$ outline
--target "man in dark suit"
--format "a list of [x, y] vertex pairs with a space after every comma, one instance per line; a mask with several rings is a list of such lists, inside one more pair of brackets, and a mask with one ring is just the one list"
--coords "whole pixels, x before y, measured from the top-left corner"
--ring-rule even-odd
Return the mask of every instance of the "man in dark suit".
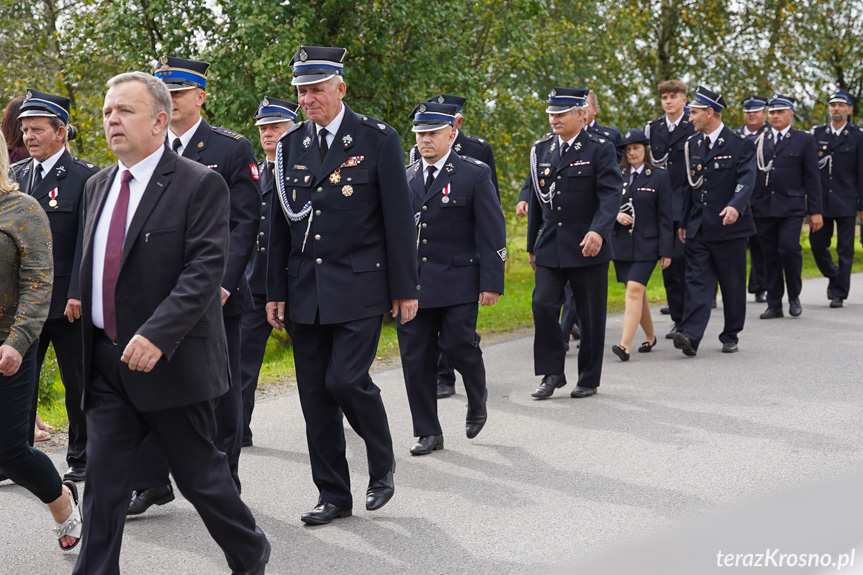
[[[244, 272], [250, 260], [256, 242], [261, 215], [258, 165], [250, 142], [240, 134], [226, 129], [209, 125], [201, 116], [201, 109], [206, 99], [208, 63], [165, 56], [154, 74], [166, 84], [172, 96], [173, 107], [167, 141], [172, 150], [217, 172], [228, 185], [230, 192], [230, 245], [221, 294], [222, 312], [227, 340], [231, 384], [227, 392], [218, 402], [216, 446], [227, 455], [232, 474], [239, 490], [240, 486], [238, 467], [242, 438], [242, 386], [240, 374], [240, 339], [242, 314], [253, 307], [251, 292]], [[174, 499], [164, 453], [152, 436], [142, 448], [139, 457], [138, 472], [134, 486], [136, 493], [129, 506], [129, 515], [141, 514], [154, 504], [161, 505]]]
[[[272, 330], [266, 314], [267, 248], [269, 237], [269, 217], [274, 199], [275, 180], [274, 173], [276, 147], [279, 139], [297, 120], [298, 104], [266, 96], [258, 107], [255, 117], [261, 144], [266, 156], [259, 164], [262, 217], [254, 252], [246, 272], [254, 303], [253, 308], [242, 315], [241, 358], [243, 420], [242, 447], [252, 446], [251, 419], [254, 407], [255, 394], [268, 340]], [[288, 321], [286, 328], [290, 335], [291, 329]]]
[[811, 134], [791, 128], [795, 98], [776, 94], [768, 101], [768, 113], [771, 130], [763, 133], [756, 141], [757, 185], [751, 203], [759, 240], [765, 257], [765, 273], [768, 309], [760, 315], [761, 319], [783, 318], [782, 299], [787, 284], [790, 315], [797, 318], [802, 312], [799, 296], [802, 287], [802, 252], [800, 237], [803, 220], [808, 212], [810, 231], [817, 231], [823, 226], [821, 181], [818, 171], [818, 160], [815, 139]]
[[[821, 177], [824, 226], [819, 231], [810, 230], [810, 244], [815, 261], [822, 274], [829, 279], [827, 293], [831, 308], [840, 308], [848, 296], [854, 252], [854, 236], [857, 212], [863, 212], [863, 131], [849, 122], [855, 99], [847, 92], [840, 90], [830, 96], [829, 103], [831, 122], [814, 128], [812, 132], [818, 147], [818, 158]], [[838, 265], [834, 263], [829, 250], [836, 224]]]
[[[686, 84], [678, 80], [667, 80], [658, 86], [661, 104], [666, 115], [647, 123], [643, 131], [650, 140], [650, 150], [654, 164], [668, 169], [672, 190], [672, 213], [675, 229], [679, 228], [683, 207], [683, 197], [689, 193], [689, 188], [686, 178], [686, 164], [684, 156], [684, 144], [694, 131], [685, 113], [688, 89]], [[674, 323], [666, 338], [671, 340], [683, 315], [686, 280], [685, 248], [675, 235], [674, 242], [674, 251], [671, 263], [662, 273], [666, 292], [668, 312]]]
[[178, 487], [199, 513], [212, 537], [222, 549], [233, 573], [264, 574], [271, 547], [238, 493], [225, 456], [212, 444], [216, 428], [215, 403], [228, 389], [227, 355], [219, 294], [229, 243], [229, 193], [223, 179], [200, 165], [179, 157], [165, 146], [165, 133], [171, 113], [171, 96], [161, 81], [139, 71], [111, 78], [102, 112], [107, 143], [120, 162], [87, 181], [84, 200], [84, 238], [80, 276], [82, 303], [85, 379], [83, 405], [90, 430], [82, 548], [74, 575], [105, 575], [118, 573], [122, 535], [132, 484], [136, 452], [149, 432], [155, 435], [164, 448]]
[[726, 106], [723, 97], [699, 85], [691, 104], [690, 121], [696, 133], [687, 140], [685, 152], [689, 167], [687, 175], [690, 191], [683, 199], [683, 211], [678, 234], [686, 249], [687, 279], [683, 317], [673, 338], [675, 346], [689, 356], [695, 356], [709, 320], [717, 279], [721, 289], [725, 321], [723, 330], [719, 337], [725, 353], [738, 352], [738, 335], [744, 326], [746, 307], [746, 238], [756, 233], [748, 203], [755, 184], [754, 144], [743, 136], [735, 134], [723, 123], [721, 115]]
[[386, 504], [394, 494], [394, 453], [381, 393], [368, 374], [378, 346], [383, 313], [389, 311], [404, 324], [416, 315], [418, 293], [415, 232], [400, 137], [391, 127], [367, 115], [358, 115], [342, 102], [347, 89], [342, 76], [346, 49], [302, 46], [291, 59], [299, 103], [309, 121], [296, 125], [281, 138], [277, 151], [276, 181], [279, 206], [273, 208], [268, 253], [268, 316], [272, 325], [282, 330], [288, 293], [299, 395], [305, 419], [313, 479], [320, 492], [317, 505], [300, 519], [307, 524], [324, 524], [353, 512], [343, 424], [344, 416], [366, 445], [370, 479], [366, 495], [366, 509], [375, 510]]
[[618, 210], [623, 181], [611, 141], [583, 129], [586, 112], [588, 90], [576, 88], [552, 88], [546, 111], [552, 131], [535, 142], [531, 150], [530, 173], [524, 187], [531, 188], [528, 215], [527, 247], [536, 282], [533, 304], [535, 328], [534, 353], [535, 373], [544, 377], [532, 397], [545, 400], [566, 383], [564, 371], [566, 350], [560, 329], [559, 316], [564, 300], [564, 287], [568, 280], [573, 290], [581, 332], [581, 341], [578, 358], [578, 383], [570, 396], [580, 398], [593, 396], [600, 384], [605, 335], [607, 301], [608, 263], [613, 257], [609, 239]]
[[466, 434], [469, 439], [476, 437], [487, 420], [486, 373], [481, 351], [475, 336], [478, 305], [495, 305], [503, 292], [506, 251], [505, 221], [494, 191], [489, 167], [481, 161], [454, 153], [450, 146], [455, 137], [453, 125], [458, 109], [454, 106], [423, 101], [411, 113], [418, 150], [422, 158], [407, 167], [407, 178], [417, 225], [418, 267], [419, 279], [422, 284], [417, 315], [411, 322], [397, 326], [400, 351], [415, 435], [419, 440], [411, 449], [411, 455], [424, 455], [443, 448], [443, 434], [437, 415], [436, 381], [435, 372], [439, 346], [442, 354], [451, 359], [462, 375], [468, 400]]
[[53, 343], [62, 382], [66, 391], [66, 407], [69, 420], [67, 457], [68, 468], [64, 480], [83, 481], [86, 467], [86, 421], [80, 406], [83, 368], [80, 346], [81, 336], [81, 306], [78, 275], [81, 253], [81, 198], [86, 181], [98, 171], [98, 166], [74, 157], [66, 149], [70, 102], [69, 98], [29, 89], [19, 113], [24, 140], [32, 157], [12, 166], [20, 191], [37, 199], [48, 216], [51, 228], [55, 276], [49, 315], [39, 338], [29, 436], [32, 443], [39, 381], [39, 372], [49, 345]]
[[[761, 134], [771, 129], [766, 120], [767, 114], [766, 110], [767, 98], [756, 95], [751, 95], [742, 101], [744, 124], [733, 130], [735, 134], [742, 135], [754, 143]], [[756, 302], [762, 303], [766, 302], [766, 287], [764, 267], [764, 256], [756, 233], [748, 238], [750, 254], [750, 268], [748, 284], [748, 292], [754, 294]]]
[[597, 122], [596, 118], [600, 110], [596, 94], [592, 89], [588, 94], [588, 108], [585, 120], [586, 124], [585, 128], [589, 131], [612, 142], [615, 147], [617, 161], [620, 162], [623, 154], [623, 150], [621, 134], [618, 130], [612, 127], [602, 125]]

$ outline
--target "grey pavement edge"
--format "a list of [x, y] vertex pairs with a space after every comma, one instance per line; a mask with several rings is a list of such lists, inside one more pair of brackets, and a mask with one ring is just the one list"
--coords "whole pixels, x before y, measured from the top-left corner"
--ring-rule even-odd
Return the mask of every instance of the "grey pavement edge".
[[[304, 527], [299, 516], [314, 506], [318, 495], [310, 476], [303, 419], [296, 392], [258, 402], [253, 423], [256, 446], [243, 450], [240, 467], [244, 499], [274, 546], [267, 574], [386, 573], [448, 574], [471, 573], [599, 573], [600, 569], [572, 567], [598, 557], [609, 573], [712, 573], [722, 542], [707, 525], [728, 525], [757, 548], [784, 543], [752, 525], [784, 523], [782, 513], [800, 499], [789, 496], [787, 504], [759, 507], [752, 502], [798, 487], [817, 494], [821, 482], [850, 477], [863, 470], [863, 402], [861, 337], [863, 275], [853, 277], [851, 297], [842, 309], [829, 309], [823, 278], [804, 282], [802, 317], [758, 320], [766, 305], [749, 301], [738, 354], [721, 354], [722, 304], [715, 310], [696, 358], [686, 358], [661, 336], [655, 350], [622, 363], [609, 350], [620, 337], [621, 316], [609, 316], [603, 382], [596, 397], [578, 400], [568, 397], [577, 377], [575, 348], [568, 354], [568, 384], [547, 401], [535, 401], [529, 396], [541, 379], [533, 375], [531, 336], [483, 346], [488, 374], [490, 420], [475, 440], [464, 438], [465, 396], [459, 382], [456, 396], [438, 402], [447, 448], [424, 457], [410, 457], [409, 448], [414, 443], [401, 368], [374, 373], [386, 404], [398, 462], [395, 498], [379, 512], [366, 512], [362, 501], [368, 479], [363, 443], [351, 430], [346, 433], [355, 502], [354, 516], [323, 527]], [[174, 502], [127, 521], [121, 563], [123, 574], [207, 575], [228, 573], [224, 558], [189, 503], [180, 497]], [[63, 555], [52, 536], [50, 514], [31, 494], [7, 482], [0, 485], [0, 572], [10, 575], [70, 573], [78, 551]], [[670, 549], [688, 544], [698, 534], [705, 550], [680, 571], [645, 549], [661, 549], [657, 543], [637, 543], [651, 536]], [[840, 498], [818, 507], [824, 516], [843, 518]], [[652, 310], [658, 335], [667, 332], [671, 320]], [[858, 512], [855, 527], [849, 541], [862, 541]], [[64, 469], [62, 451], [50, 453], [58, 469]], [[818, 552], [785, 546], [788, 553]], [[863, 565], [863, 548], [855, 559]], [[800, 514], [813, 506], [800, 504]]]

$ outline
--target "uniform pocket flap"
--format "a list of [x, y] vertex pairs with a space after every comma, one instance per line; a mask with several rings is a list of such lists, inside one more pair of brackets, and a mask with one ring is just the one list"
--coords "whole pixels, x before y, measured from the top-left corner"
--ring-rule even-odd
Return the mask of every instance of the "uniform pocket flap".
[[314, 176], [309, 171], [303, 170], [293, 170], [289, 171], [286, 171], [284, 175], [286, 185], [300, 187], [309, 187], [313, 185]]

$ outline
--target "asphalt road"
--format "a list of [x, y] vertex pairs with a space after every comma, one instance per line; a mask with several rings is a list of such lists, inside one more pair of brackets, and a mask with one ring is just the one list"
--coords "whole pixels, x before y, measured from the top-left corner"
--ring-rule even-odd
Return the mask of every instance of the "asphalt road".
[[[750, 509], [748, 518], [783, 524], [783, 516], [773, 507], [760, 508], [752, 502], [791, 489], [852, 475], [863, 468], [863, 402], [861, 338], [863, 276], [854, 276], [851, 298], [842, 310], [828, 309], [824, 279], [804, 282], [802, 317], [759, 321], [764, 304], [749, 303], [738, 354], [720, 354], [721, 305], [715, 310], [697, 358], [687, 358], [663, 338], [651, 354], [636, 354], [623, 364], [609, 350], [620, 337], [621, 316], [609, 317], [603, 382], [597, 397], [579, 400], [568, 397], [576, 377], [575, 348], [569, 355], [567, 370], [571, 383], [549, 400], [535, 401], [529, 396], [540, 380], [532, 374], [532, 336], [484, 346], [489, 386], [489, 423], [474, 441], [464, 437], [465, 397], [459, 383], [459, 394], [438, 403], [447, 448], [426, 457], [410, 457], [413, 440], [401, 368], [374, 373], [387, 407], [398, 461], [395, 498], [379, 512], [366, 512], [362, 503], [368, 478], [362, 441], [349, 430], [347, 439], [356, 505], [354, 516], [323, 527], [304, 527], [298, 517], [315, 505], [317, 494], [310, 475], [302, 414], [295, 391], [259, 402], [254, 415], [255, 446], [243, 451], [240, 468], [245, 500], [274, 546], [268, 573], [413, 573], [417, 574], [595, 572], [571, 567], [596, 556], [624, 558], [644, 568], [662, 560], [634, 542], [653, 535], [674, 546], [673, 535], [730, 510], [729, 530], [742, 529], [733, 509]], [[127, 521], [120, 566], [125, 574], [227, 574], [226, 561], [190, 505], [179, 496], [177, 501]], [[52, 536], [48, 511], [30, 494], [8, 482], [0, 485], [0, 574], [69, 574], [78, 550], [63, 555]], [[707, 573], [717, 562], [715, 548], [684, 571], [666, 569], [664, 573]], [[747, 532], [747, 542], [766, 546], [769, 528]], [[664, 335], [671, 321], [653, 309], [658, 332]], [[63, 452], [50, 453], [62, 471]], [[821, 512], [831, 518], [832, 506], [820, 506]], [[863, 546], [856, 560], [863, 564]]]

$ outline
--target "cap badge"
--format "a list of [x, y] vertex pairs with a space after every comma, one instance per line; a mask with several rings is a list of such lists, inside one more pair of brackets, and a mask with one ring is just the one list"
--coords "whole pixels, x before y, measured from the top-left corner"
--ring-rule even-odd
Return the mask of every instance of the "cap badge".
[[308, 59], [308, 55], [302, 47], [299, 52], [299, 57], [300, 61], [304, 62]]
[[625, 139], [629, 139], [631, 136], [631, 134], [630, 133], [626, 133], [624, 137]]
[[267, 107], [270, 105], [269, 101], [267, 97], [264, 97], [264, 98], [261, 103], [262, 108], [263, 107]]
[[420, 114], [424, 114], [426, 111], [426, 107], [424, 103], [421, 103], [419, 107], [418, 111]]
[[444, 104], [445, 102], [445, 97], [444, 99], [443, 95], [439, 95], [437, 100], [439, 104]]
[[555, 89], [553, 88], [549, 94], [550, 97], [555, 97], [557, 94]]
[[342, 195], [346, 197], [350, 197], [353, 193], [354, 191], [352, 186], [351, 185], [347, 185], [342, 188]]
[[25, 96], [25, 101], [29, 101], [33, 97], [32, 92], [28, 90]]
[[351, 145], [353, 140], [351, 135], [347, 135], [343, 136], [342, 140], [344, 144], [345, 148]]
[[306, 149], [310, 146], [311, 142], [311, 138], [308, 136], [303, 140], [302, 144], [304, 148], [305, 149]]

